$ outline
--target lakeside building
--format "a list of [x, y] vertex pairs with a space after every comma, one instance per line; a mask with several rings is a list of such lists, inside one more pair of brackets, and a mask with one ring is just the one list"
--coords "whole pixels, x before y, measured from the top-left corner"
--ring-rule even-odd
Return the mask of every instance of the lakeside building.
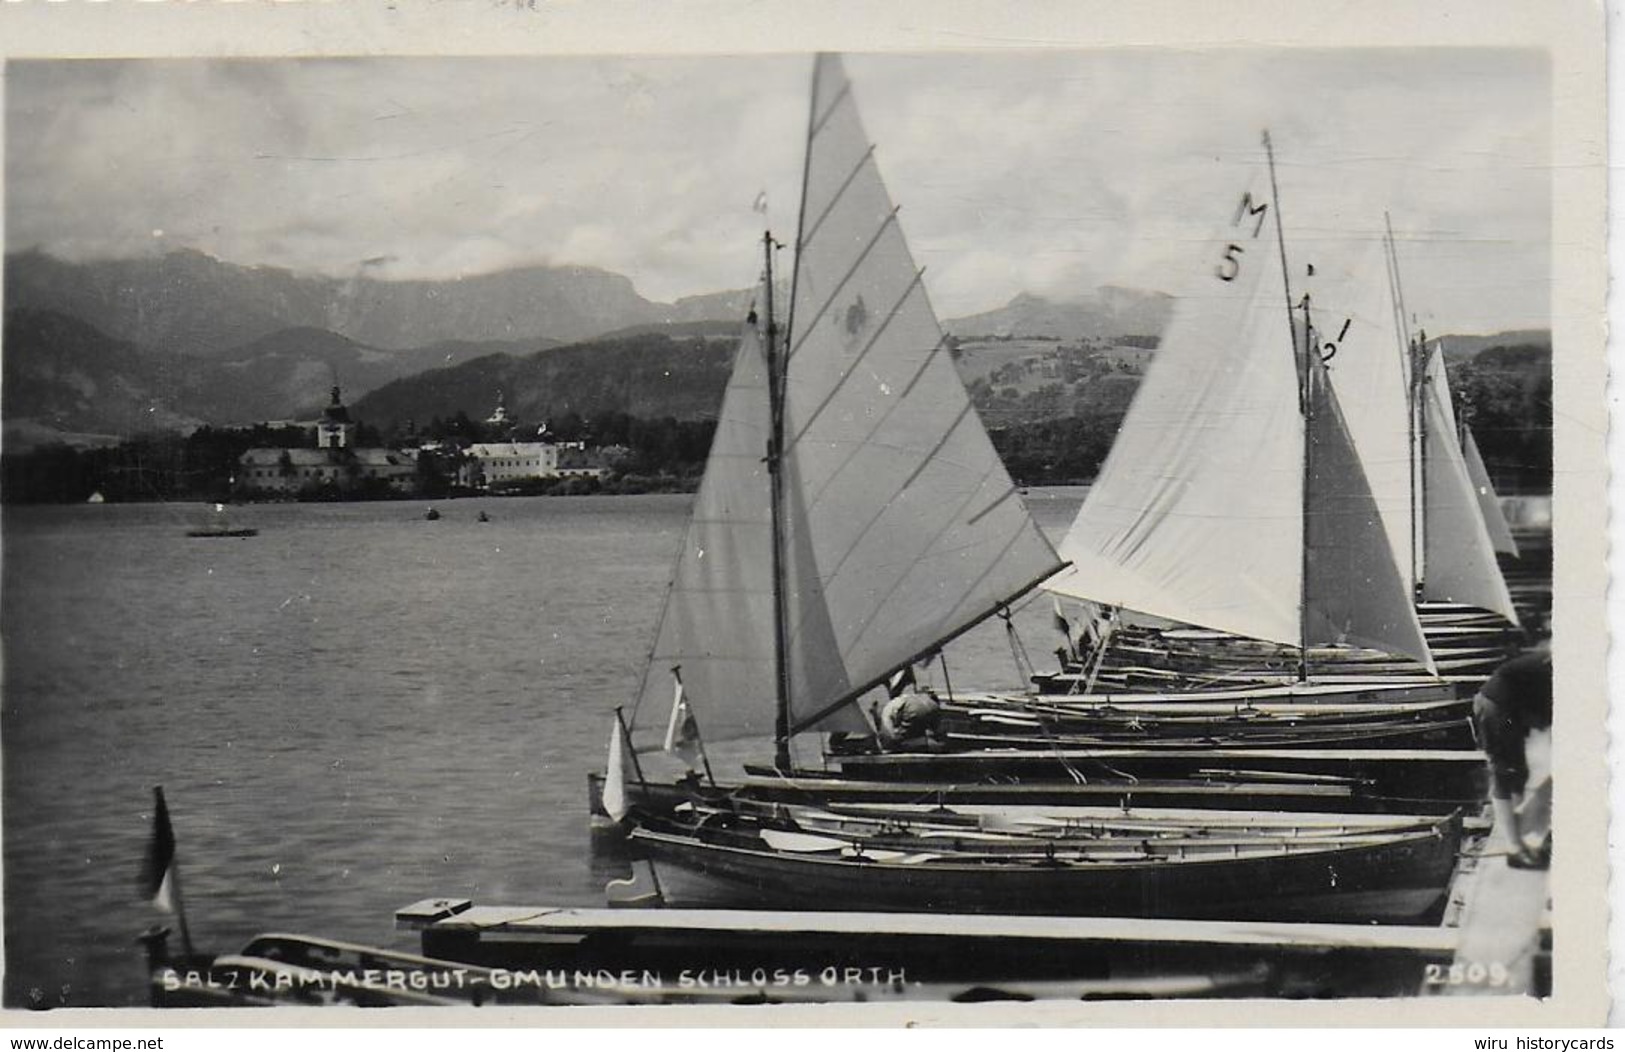
[[235, 487], [245, 495], [289, 495], [326, 492], [348, 494], [370, 489], [409, 494], [417, 489], [417, 459], [412, 454], [383, 448], [354, 447], [356, 425], [350, 418], [338, 387], [334, 386], [330, 403], [315, 426], [317, 447], [288, 449], [259, 447], [249, 449], [239, 457]]
[[464, 452], [467, 458], [463, 467], [463, 483], [474, 488], [488, 488], [493, 485], [516, 480], [547, 480], [565, 478], [603, 478], [607, 472], [582, 442], [503, 442], [471, 444]]

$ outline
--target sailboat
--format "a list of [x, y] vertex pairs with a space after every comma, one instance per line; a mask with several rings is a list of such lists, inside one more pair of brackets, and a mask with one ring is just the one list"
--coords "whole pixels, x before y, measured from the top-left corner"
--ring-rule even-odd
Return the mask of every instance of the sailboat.
[[774, 304], [773, 239], [768, 234], [761, 307], [746, 324], [701, 486], [664, 607], [633, 722], [679, 689], [706, 741], [773, 736], [775, 767], [790, 770], [792, 737], [807, 731], [872, 732], [858, 699], [1031, 590], [1063, 565], [1029, 516], [963, 389], [874, 160], [838, 58], [824, 55], [816, 62], [805, 173], [788, 317], [781, 326]]
[[1464, 418], [1460, 421], [1459, 438], [1469, 476], [1477, 496], [1494, 552], [1518, 558], [1520, 551], [1468, 421]]
[[1433, 660], [1328, 371], [1329, 359], [1381, 339], [1382, 329], [1328, 313], [1319, 327], [1312, 298], [1295, 299], [1267, 134], [1267, 164], [1242, 188], [1214, 202], [1221, 230], [1201, 251], [1196, 287], [1184, 296], [1101, 472], [1060, 550], [1074, 566], [1045, 586], [1054, 593], [1296, 648], [1303, 659], [1313, 646], [1361, 647], [1408, 658], [1418, 672], [1434, 670]]
[[1404, 384], [1406, 419], [1402, 430], [1390, 419], [1375, 421], [1357, 439], [1365, 446], [1393, 454], [1399, 434], [1405, 434], [1404, 457], [1409, 476], [1408, 500], [1387, 503], [1383, 510], [1392, 530], [1401, 523], [1410, 534], [1402, 539], [1410, 554], [1408, 572], [1422, 609], [1438, 616], [1442, 625], [1433, 634], [1442, 641], [1452, 637], [1440, 629], [1454, 620], [1458, 638], [1469, 633], [1470, 612], [1494, 614], [1503, 627], [1519, 622], [1495, 553], [1516, 554], [1516, 547], [1470, 432], [1457, 421], [1445, 366], [1442, 341], [1429, 341], [1424, 333], [1412, 333], [1405, 301], [1398, 248], [1390, 218], [1385, 214], [1385, 253], [1388, 301], [1399, 355], [1377, 360], [1389, 364], [1390, 381]]
[[[773, 304], [773, 240], [766, 236], [762, 304], [747, 323], [640, 697], [642, 712], [673, 698], [664, 741], [669, 747], [702, 731], [706, 740], [772, 736], [777, 777], [807, 777], [792, 762], [792, 738], [806, 731], [870, 734], [858, 699], [1053, 576], [1064, 564], [1026, 513], [953, 367], [876, 164], [839, 58], [823, 54], [815, 61], [802, 203], [787, 324], [780, 330]], [[1311, 916], [1382, 920], [1432, 909], [1454, 863], [1460, 823], [1451, 817], [1419, 818], [1293, 848], [1293, 834], [1269, 829], [1217, 849], [1144, 853], [1098, 835], [1031, 835], [963, 850], [890, 824], [886, 838], [845, 848], [799, 827], [806, 814], [727, 801], [637, 811], [623, 763], [640, 723], [615, 727], [603, 800], [611, 816], [633, 812], [632, 839], [647, 856], [737, 905], [794, 902], [801, 908], [951, 909], [1010, 912], [1239, 916], [1298, 909]], [[1263, 884], [1282, 893], [1265, 901], [1256, 892]]]
[[[1454, 604], [1498, 614], [1510, 625], [1519, 625], [1519, 617], [1495, 555], [1513, 542], [1496, 503], [1493, 515], [1487, 512], [1483, 495], [1489, 480], [1475, 480], [1468, 453], [1470, 433], [1464, 442], [1455, 417], [1441, 346], [1421, 341], [1423, 360], [1418, 395], [1424, 425], [1419, 433], [1420, 480], [1424, 489], [1421, 520], [1422, 575], [1419, 587], [1423, 599], [1441, 604]], [[1493, 522], [1504, 537], [1499, 545], [1491, 532]], [[1483, 471], [1475, 443], [1469, 448]]]

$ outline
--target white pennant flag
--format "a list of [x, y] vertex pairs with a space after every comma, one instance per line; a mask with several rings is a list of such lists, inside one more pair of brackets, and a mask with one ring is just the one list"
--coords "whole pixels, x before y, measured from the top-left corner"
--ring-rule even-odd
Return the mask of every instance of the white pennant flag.
[[697, 725], [687, 703], [685, 688], [680, 676], [676, 676], [673, 702], [664, 742], [664, 749], [667, 753], [684, 762], [691, 771], [697, 771], [702, 763], [702, 746]]
[[606, 813], [616, 822], [620, 822], [629, 811], [625, 781], [624, 733], [618, 717], [613, 727], [609, 747], [602, 801]]

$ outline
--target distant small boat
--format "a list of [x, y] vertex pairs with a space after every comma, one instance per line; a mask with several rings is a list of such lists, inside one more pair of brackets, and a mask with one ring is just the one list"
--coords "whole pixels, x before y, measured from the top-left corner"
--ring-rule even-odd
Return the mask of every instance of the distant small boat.
[[488, 514], [484, 511], [480, 511], [477, 516], [477, 521], [483, 523], [489, 522], [490, 520]]
[[188, 537], [248, 537], [257, 536], [258, 528], [234, 526], [228, 521], [225, 504], [216, 503], [214, 507], [214, 518], [209, 524], [186, 531]]
[[428, 521], [436, 521], [440, 519], [440, 513], [435, 508], [431, 507], [427, 511], [424, 518]]
[[105, 497], [99, 490], [93, 492], [87, 499], [86, 503], [91, 504], [100, 504], [105, 503]]

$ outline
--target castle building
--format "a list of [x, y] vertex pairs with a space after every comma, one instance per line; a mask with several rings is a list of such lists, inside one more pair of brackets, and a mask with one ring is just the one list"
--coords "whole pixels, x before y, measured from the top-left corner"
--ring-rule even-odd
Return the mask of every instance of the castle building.
[[337, 386], [332, 388], [332, 399], [315, 425], [317, 448], [289, 449], [258, 447], [247, 450], [238, 460], [237, 486], [245, 495], [346, 494], [383, 487], [392, 492], [410, 494], [417, 487], [417, 464], [414, 455], [383, 448], [362, 448], [353, 445], [357, 425], [351, 419]]

